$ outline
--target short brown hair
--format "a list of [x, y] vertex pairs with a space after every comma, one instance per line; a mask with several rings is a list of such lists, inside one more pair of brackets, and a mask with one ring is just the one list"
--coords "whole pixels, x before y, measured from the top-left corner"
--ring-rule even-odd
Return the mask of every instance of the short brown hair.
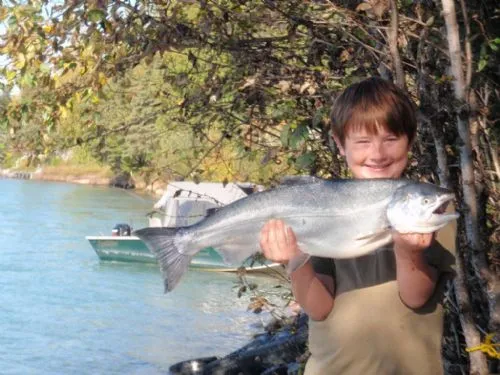
[[381, 78], [373, 77], [347, 87], [334, 103], [331, 113], [331, 125], [333, 133], [343, 145], [349, 130], [362, 128], [375, 135], [380, 127], [385, 127], [395, 135], [407, 135], [410, 145], [415, 137], [417, 124], [415, 106], [406, 94], [394, 84]]

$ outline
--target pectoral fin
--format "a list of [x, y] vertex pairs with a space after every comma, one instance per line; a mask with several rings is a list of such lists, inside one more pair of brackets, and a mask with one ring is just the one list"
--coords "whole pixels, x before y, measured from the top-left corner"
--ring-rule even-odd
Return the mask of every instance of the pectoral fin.
[[383, 230], [365, 235], [356, 238], [356, 248], [357, 256], [365, 255], [379, 248], [388, 244], [392, 241], [392, 234], [390, 228], [385, 228]]
[[232, 243], [221, 246], [214, 248], [221, 256], [225, 264], [234, 265], [240, 265], [249, 257], [255, 253], [259, 251], [257, 246], [253, 247], [246, 243], [241, 243], [232, 242]]
[[377, 239], [384, 236], [389, 233], [390, 234], [391, 229], [388, 227], [379, 231], [370, 233], [356, 237], [355, 241], [361, 241], [365, 242], [365, 241], [369, 242]]

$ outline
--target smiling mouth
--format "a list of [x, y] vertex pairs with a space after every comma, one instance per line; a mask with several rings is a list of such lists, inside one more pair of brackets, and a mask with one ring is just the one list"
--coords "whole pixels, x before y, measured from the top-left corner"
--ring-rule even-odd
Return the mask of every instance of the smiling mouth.
[[375, 165], [377, 166], [371, 165], [367, 165], [367, 167], [371, 169], [375, 169], [380, 170], [385, 169], [391, 165], [389, 164], [387, 165], [379, 165], [381, 166]]

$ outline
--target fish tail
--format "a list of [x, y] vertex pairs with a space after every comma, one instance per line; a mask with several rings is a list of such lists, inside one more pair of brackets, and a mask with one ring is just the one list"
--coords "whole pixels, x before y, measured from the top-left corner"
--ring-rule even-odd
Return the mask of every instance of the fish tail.
[[151, 227], [135, 231], [134, 235], [138, 236], [147, 246], [151, 252], [155, 255], [160, 267], [164, 281], [165, 293], [169, 292], [174, 289], [183, 275], [187, 270], [193, 256], [188, 254], [183, 254], [182, 238], [181, 234], [182, 228]]

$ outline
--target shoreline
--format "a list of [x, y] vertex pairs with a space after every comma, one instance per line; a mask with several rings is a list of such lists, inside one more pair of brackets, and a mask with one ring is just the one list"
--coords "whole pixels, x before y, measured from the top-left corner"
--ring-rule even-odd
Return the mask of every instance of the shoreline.
[[131, 177], [120, 175], [109, 177], [96, 173], [84, 173], [80, 174], [68, 173], [70, 174], [63, 173], [59, 174], [55, 173], [44, 173], [43, 166], [33, 171], [4, 169], [0, 169], [0, 178], [10, 179], [46, 181], [72, 183], [76, 184], [113, 187], [120, 188], [126, 190], [133, 190], [137, 192], [151, 195], [157, 198], [162, 196], [168, 183], [159, 182], [148, 185], [142, 180]]

